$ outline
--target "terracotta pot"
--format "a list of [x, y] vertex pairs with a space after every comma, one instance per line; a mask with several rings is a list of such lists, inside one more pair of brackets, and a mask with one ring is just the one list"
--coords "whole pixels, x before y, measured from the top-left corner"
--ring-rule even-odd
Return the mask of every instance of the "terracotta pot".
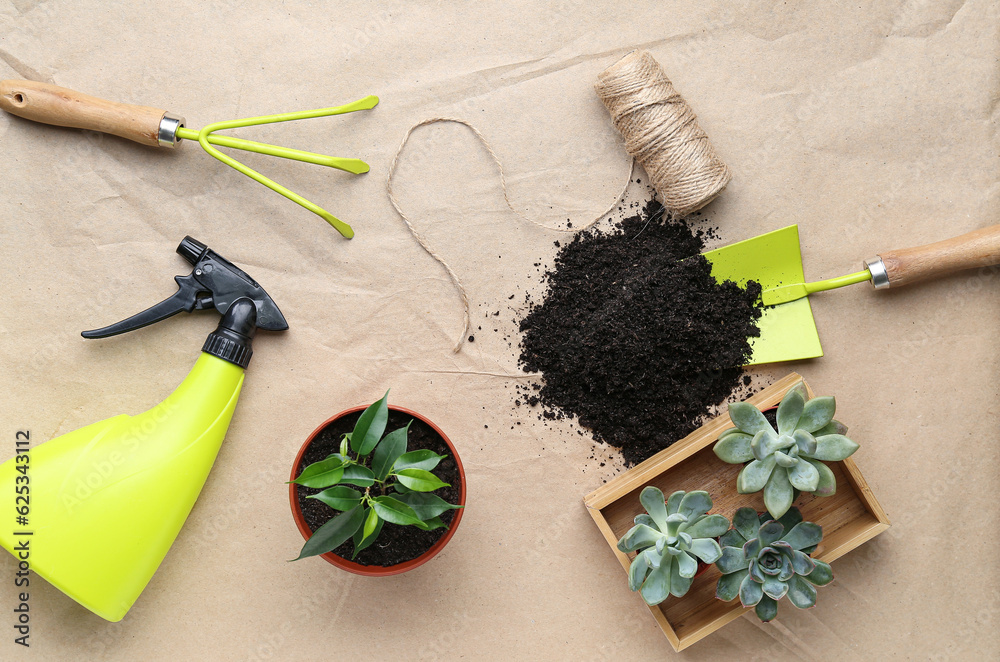
[[[417, 558], [388, 567], [367, 565], [363, 565], [329, 552], [319, 556], [333, 565], [356, 574], [367, 576], [386, 576], [398, 574], [411, 570], [427, 562], [443, 549], [455, 533], [464, 513], [464, 507], [454, 510], [454, 515], [448, 529], [441, 538]], [[449, 448], [456, 464], [460, 476], [459, 497], [457, 505], [465, 506], [467, 493], [465, 472], [457, 450], [445, 433], [432, 422], [416, 412], [405, 408], [389, 405], [389, 409], [424, 422], [438, 434]], [[330, 418], [313, 431], [300, 449], [294, 461], [289, 480], [294, 480], [300, 472], [300, 465], [306, 450], [323, 429], [340, 418], [363, 410], [367, 407], [363, 405], [348, 409]], [[305, 520], [298, 501], [296, 484], [289, 484], [289, 496], [293, 518], [303, 538], [307, 540], [313, 532]]]

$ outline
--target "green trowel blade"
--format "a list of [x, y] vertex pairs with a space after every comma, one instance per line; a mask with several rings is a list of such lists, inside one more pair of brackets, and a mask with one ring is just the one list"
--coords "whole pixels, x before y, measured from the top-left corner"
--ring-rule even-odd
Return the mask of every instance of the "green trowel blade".
[[[712, 264], [712, 276], [718, 281], [730, 280], [743, 287], [749, 279], [758, 282], [764, 290], [790, 283], [804, 282], [797, 224], [724, 247], [704, 253], [705, 258]], [[823, 354], [808, 298], [798, 300], [765, 309], [759, 321], [760, 337], [751, 339], [752, 355], [749, 365], [814, 358]]]

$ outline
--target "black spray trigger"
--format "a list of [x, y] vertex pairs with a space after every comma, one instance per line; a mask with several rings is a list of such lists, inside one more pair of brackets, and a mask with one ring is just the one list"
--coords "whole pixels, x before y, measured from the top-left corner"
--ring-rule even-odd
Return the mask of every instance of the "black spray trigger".
[[102, 338], [116, 335], [144, 327], [181, 312], [190, 312], [214, 307], [221, 315], [225, 315], [236, 300], [247, 299], [253, 303], [256, 310], [256, 328], [275, 331], [287, 330], [288, 325], [276, 304], [257, 282], [243, 271], [199, 241], [187, 235], [178, 246], [177, 252], [194, 266], [192, 274], [174, 277], [179, 289], [174, 295], [148, 309], [121, 321], [103, 328], [82, 332], [83, 338]]

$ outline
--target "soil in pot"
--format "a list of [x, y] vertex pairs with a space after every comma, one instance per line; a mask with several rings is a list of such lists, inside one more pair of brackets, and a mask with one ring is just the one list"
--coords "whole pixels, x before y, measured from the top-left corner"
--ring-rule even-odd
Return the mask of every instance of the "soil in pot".
[[704, 250], [705, 230], [696, 230], [694, 220], [663, 220], [663, 206], [651, 199], [637, 214], [624, 219], [611, 231], [588, 230], [560, 247], [553, 268], [545, 273], [546, 293], [521, 321], [520, 366], [527, 372], [542, 372], [541, 382], [521, 388], [519, 402], [545, 405], [549, 417], [576, 416], [580, 424], [591, 429], [596, 439], [620, 448], [626, 463], [632, 466], [694, 431], [713, 408], [751, 384], [740, 368], [751, 354], [748, 338], [760, 335], [756, 324], [761, 314], [759, 284], [751, 281], [744, 290], [732, 282], [718, 283], [712, 278], [710, 264], [698, 254]]
[[[447, 532], [448, 527], [425, 532], [414, 526], [401, 526], [386, 522], [377, 540], [352, 560], [353, 541], [349, 540], [332, 552], [336, 555], [362, 565], [387, 567], [415, 559], [428, 550]], [[433, 472], [450, 486], [433, 492], [449, 503], [459, 503], [461, 477], [451, 450], [440, 436], [426, 423], [401, 412], [390, 410], [386, 432], [403, 427], [412, 420], [408, 435], [407, 450], [428, 449], [446, 457]], [[362, 412], [358, 411], [332, 422], [317, 435], [304, 453], [299, 470], [338, 451], [343, 434], [351, 432]], [[297, 499], [306, 522], [313, 532], [339, 513], [316, 499], [306, 498], [322, 490], [297, 485]], [[449, 510], [440, 515], [441, 520], [450, 526], [456, 510]]]

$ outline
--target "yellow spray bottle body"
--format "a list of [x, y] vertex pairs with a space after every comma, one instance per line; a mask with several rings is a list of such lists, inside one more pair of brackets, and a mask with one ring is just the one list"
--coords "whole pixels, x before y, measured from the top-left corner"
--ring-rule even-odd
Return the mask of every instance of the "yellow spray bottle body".
[[176, 278], [180, 289], [173, 297], [120, 323], [82, 334], [86, 337], [104, 337], [139, 328], [181, 311], [214, 307], [224, 315], [217, 328], [208, 338], [197, 361], [183, 382], [163, 402], [136, 416], [118, 415], [45, 442], [29, 450], [26, 463], [19, 455], [0, 466], [0, 493], [14, 493], [18, 486], [27, 485], [30, 502], [25, 522], [14, 528], [0, 526], [0, 545], [74, 600], [109, 621], [121, 621], [141, 593], [165, 557], [200, 494], [229, 427], [252, 354], [252, 340], [258, 328], [284, 330], [288, 325], [270, 297], [248, 276], [200, 243], [187, 237], [177, 250], [196, 266], [191, 276]]
[[[131, 607], [163, 560], [199, 495], [227, 432], [243, 382], [244, 368], [203, 352], [187, 377], [166, 400], [137, 416], [120, 415], [88, 426], [43, 443], [30, 452], [27, 473], [30, 483], [30, 513], [27, 526], [0, 530], [0, 545], [17, 557], [19, 546], [29, 546], [30, 569], [84, 606], [109, 621], [119, 621]], [[16, 484], [19, 466], [13, 458], [0, 467], [0, 484]]]

